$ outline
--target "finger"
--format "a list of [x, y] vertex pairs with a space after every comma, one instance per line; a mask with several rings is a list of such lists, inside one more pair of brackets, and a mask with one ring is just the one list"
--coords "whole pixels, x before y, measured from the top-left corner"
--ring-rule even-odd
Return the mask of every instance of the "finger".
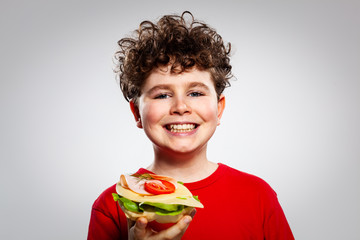
[[189, 225], [192, 220], [192, 219], [189, 215], [185, 216], [176, 224], [164, 231], [160, 232], [161, 237], [162, 237], [165, 239], [181, 239]]
[[134, 239], [142, 239], [146, 234], [146, 227], [148, 222], [146, 218], [142, 217], [138, 218], [133, 228]]

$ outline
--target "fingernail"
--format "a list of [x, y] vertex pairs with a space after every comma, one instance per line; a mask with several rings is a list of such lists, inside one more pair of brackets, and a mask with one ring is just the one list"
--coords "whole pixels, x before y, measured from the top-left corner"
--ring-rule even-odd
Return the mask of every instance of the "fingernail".
[[196, 213], [196, 209], [193, 209], [190, 214], [191, 218], [193, 218], [194, 217]]
[[139, 223], [139, 227], [144, 227], [146, 224], [144, 220], [140, 218], [137, 222], [138, 225]]

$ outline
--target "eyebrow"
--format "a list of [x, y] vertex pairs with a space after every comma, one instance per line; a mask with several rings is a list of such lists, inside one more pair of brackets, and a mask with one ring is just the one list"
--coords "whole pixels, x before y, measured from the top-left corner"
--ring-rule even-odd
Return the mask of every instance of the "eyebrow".
[[161, 85], [157, 85], [153, 87], [146, 92], [146, 94], [151, 95], [152, 95], [152, 93], [158, 90], [168, 90], [172, 88], [169, 85], [165, 84], [159, 84]]
[[208, 91], [210, 90], [208, 86], [205, 84], [201, 82], [190, 82], [192, 83], [188, 84], [188, 88], [192, 88], [197, 87], [203, 88], [207, 91]]
[[[150, 95], [154, 92], [158, 90], [169, 90], [171, 89], [171, 85], [167, 84], [160, 84], [153, 87], [146, 92], [149, 96]], [[206, 91], [210, 91], [209, 87], [205, 84], [201, 82], [192, 82], [186, 85], [187, 88], [191, 88], [198, 87], [202, 88]]]

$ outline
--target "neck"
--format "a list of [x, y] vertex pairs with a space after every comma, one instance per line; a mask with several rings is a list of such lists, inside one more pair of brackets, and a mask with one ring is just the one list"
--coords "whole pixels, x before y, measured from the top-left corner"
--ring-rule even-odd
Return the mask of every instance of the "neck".
[[174, 153], [170, 152], [158, 151], [154, 146], [154, 162], [147, 169], [159, 175], [165, 175], [170, 176], [176, 179], [185, 183], [198, 181], [203, 179], [207, 177], [213, 173], [217, 169], [218, 165], [215, 163], [208, 161], [206, 154], [206, 145], [203, 150], [199, 152], [193, 153]]

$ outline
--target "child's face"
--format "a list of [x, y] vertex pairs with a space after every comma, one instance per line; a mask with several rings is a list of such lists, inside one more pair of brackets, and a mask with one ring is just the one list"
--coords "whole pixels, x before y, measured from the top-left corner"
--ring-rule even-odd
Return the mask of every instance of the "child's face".
[[140, 116], [141, 122], [138, 122], [138, 127], [143, 128], [148, 137], [153, 143], [156, 150], [179, 153], [190, 153], [199, 150], [206, 150], [205, 146], [219, 124], [220, 120], [225, 104], [225, 99], [223, 95], [218, 99], [210, 73], [206, 71], [202, 71], [195, 68], [180, 74], [170, 73], [170, 67], [154, 69], [145, 81], [140, 98], [138, 100], [138, 107], [131, 103], [131, 106], [136, 119]]

